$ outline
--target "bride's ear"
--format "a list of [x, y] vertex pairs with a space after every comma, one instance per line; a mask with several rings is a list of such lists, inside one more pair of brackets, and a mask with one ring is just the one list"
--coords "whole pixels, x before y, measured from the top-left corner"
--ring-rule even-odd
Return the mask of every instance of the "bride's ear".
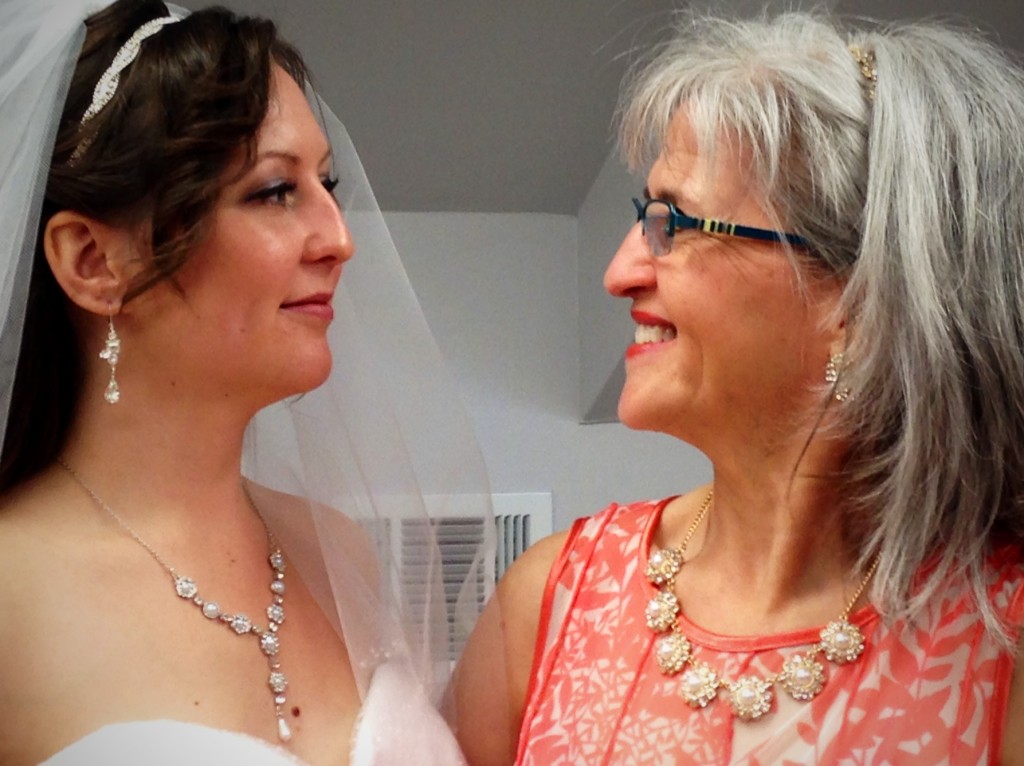
[[43, 248], [50, 267], [60, 287], [76, 305], [91, 313], [105, 315], [119, 308], [132, 274], [131, 266], [136, 260], [136, 237], [130, 229], [108, 225], [82, 214], [64, 210], [50, 217], [43, 234]]

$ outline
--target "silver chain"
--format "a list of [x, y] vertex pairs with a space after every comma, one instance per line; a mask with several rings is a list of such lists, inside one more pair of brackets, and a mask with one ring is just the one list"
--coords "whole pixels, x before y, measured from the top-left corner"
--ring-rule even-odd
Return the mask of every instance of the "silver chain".
[[287, 677], [283, 673], [277, 656], [280, 650], [279, 629], [284, 620], [285, 565], [284, 556], [265, 521], [255, 505], [247, 489], [243, 487], [247, 500], [263, 527], [268, 543], [268, 560], [274, 575], [269, 586], [274, 598], [267, 608], [268, 627], [264, 629], [254, 624], [244, 613], [230, 614], [222, 611], [216, 602], [203, 599], [194, 580], [180, 574], [89, 486], [79, 474], [60, 457], [57, 461], [89, 496], [96, 506], [107, 514], [171, 576], [177, 595], [198, 607], [206, 618], [223, 623], [237, 635], [253, 634], [259, 640], [260, 649], [267, 659], [270, 672], [267, 683], [273, 697], [279, 739], [285, 742], [291, 740], [291, 731], [285, 718], [284, 707], [286, 703], [285, 691], [288, 685]]

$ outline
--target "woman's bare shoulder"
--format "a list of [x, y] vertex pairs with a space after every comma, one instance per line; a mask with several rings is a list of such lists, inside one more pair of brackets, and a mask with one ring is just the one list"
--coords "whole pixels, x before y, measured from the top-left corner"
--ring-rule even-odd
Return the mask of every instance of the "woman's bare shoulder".
[[[58, 484], [45, 476], [39, 476], [0, 496], [0, 561], [5, 562], [0, 568], [0, 597], [5, 607], [24, 601], [32, 603], [38, 591], [45, 592], [52, 598], [48, 584], [49, 576], [61, 572], [64, 568], [66, 557], [63, 553], [76, 547], [71, 537], [75, 535], [76, 523], [73, 514], [68, 512], [67, 501]], [[11, 626], [10, 614], [5, 611], [5, 619], [0, 621], [0, 630]]]
[[520, 605], [529, 608], [529, 602], [535, 601], [538, 608], [552, 567], [565, 544], [569, 531], [562, 531], [543, 538], [531, 546], [513, 562], [498, 584], [498, 595], [502, 602], [503, 612]]
[[89, 539], [78, 539], [78, 526], [58, 493], [43, 483], [26, 486], [0, 497], [0, 615], [0, 646], [5, 647], [4, 694], [0, 695], [0, 763], [36, 762], [53, 734], [54, 718], [82, 674], [81, 655], [90, 644], [91, 632], [103, 615], [90, 613], [88, 595], [90, 588], [103, 588], [109, 581], [101, 571], [93, 581], [79, 565], [93, 547]]
[[566, 531], [542, 539], [525, 551], [505, 572], [467, 644], [453, 678], [454, 692], [458, 721], [473, 721], [472, 726], [457, 726], [457, 737], [471, 766], [494, 766], [511, 763], [514, 758], [517, 736], [527, 695], [546, 584], [551, 570], [567, 537]]
[[330, 552], [324, 550], [324, 546], [329, 546], [333, 554], [351, 565], [352, 569], [375, 582], [380, 573], [376, 544], [366, 527], [340, 509], [321, 504], [302, 496], [279, 491], [247, 481], [246, 488], [259, 513], [269, 525], [287, 554], [293, 561], [301, 562], [306, 577], [323, 579], [327, 577], [323, 557]]

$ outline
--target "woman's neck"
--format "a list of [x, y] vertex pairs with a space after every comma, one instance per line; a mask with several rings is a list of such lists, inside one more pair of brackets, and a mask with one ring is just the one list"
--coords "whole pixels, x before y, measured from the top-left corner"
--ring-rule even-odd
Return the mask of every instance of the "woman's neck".
[[[715, 461], [714, 496], [707, 518], [696, 531], [687, 552], [688, 563], [680, 580], [680, 589], [688, 593], [683, 609], [698, 622], [703, 611], [717, 619], [722, 612], [721, 604], [728, 604], [730, 617], [716, 627], [726, 632], [753, 634], [808, 626], [837, 617], [863, 577], [856, 567], [858, 552], [845, 527], [842, 491], [837, 477], [842, 466], [842, 452], [834, 443], [818, 442], [804, 448], [798, 464], [792, 456], [746, 454], [743, 459]], [[674, 524], [666, 514], [667, 533], [675, 537], [666, 544], [677, 544], [710, 487], [680, 499]]]
[[110, 406], [105, 401], [87, 402], [80, 406], [61, 455], [108, 503], [122, 507], [138, 520], [147, 514], [146, 508], [165, 515], [169, 508], [178, 509], [174, 515], [193, 513], [212, 523], [221, 508], [226, 515], [246, 506], [240, 480], [242, 438], [250, 413], [233, 411], [230, 405], [197, 407], [190, 403], [167, 401], [153, 402], [127, 391], [121, 402]]

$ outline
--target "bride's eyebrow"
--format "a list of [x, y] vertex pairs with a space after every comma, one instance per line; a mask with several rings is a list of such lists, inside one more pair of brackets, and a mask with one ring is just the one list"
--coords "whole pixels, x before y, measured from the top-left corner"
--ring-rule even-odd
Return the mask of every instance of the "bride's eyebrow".
[[[268, 149], [257, 153], [256, 158], [256, 163], [268, 159], [281, 159], [293, 165], [297, 165], [301, 163], [302, 159], [297, 153], [287, 150]], [[332, 151], [329, 146], [317, 163], [318, 166], [325, 164], [332, 158]]]

